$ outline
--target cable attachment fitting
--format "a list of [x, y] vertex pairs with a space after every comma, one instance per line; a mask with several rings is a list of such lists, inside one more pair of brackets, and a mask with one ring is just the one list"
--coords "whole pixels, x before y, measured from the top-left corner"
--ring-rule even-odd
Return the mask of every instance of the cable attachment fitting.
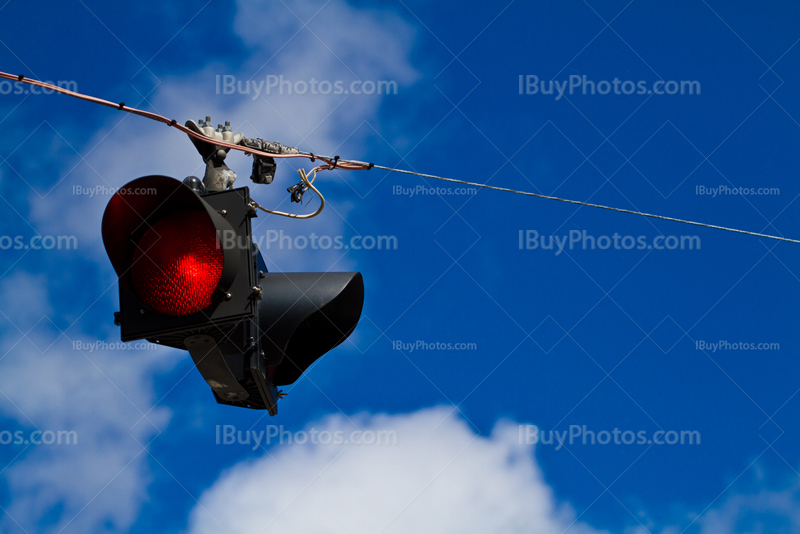
[[303, 195], [307, 189], [303, 181], [300, 182], [286, 189], [290, 194], [290, 198], [291, 202], [302, 203]]
[[[276, 169], [276, 164], [275, 159], [271, 157], [254, 155], [253, 168], [251, 176], [251, 180], [257, 184], [271, 184], [274, 178]], [[243, 137], [240, 143], [241, 145], [255, 150], [277, 154], [299, 154], [298, 148], [286, 146], [276, 142], [266, 141], [260, 138], [253, 138]]]
[[[286, 189], [290, 194], [290, 198], [291, 202], [302, 203], [304, 193], [310, 188], [315, 190], [319, 195], [319, 192], [311, 185], [316, 177], [316, 169], [312, 171], [313, 175], [310, 182], [306, 173], [303, 169], [299, 169], [297, 173], [301, 176], [301, 181]], [[322, 202], [324, 206], [324, 198]]]
[[[205, 121], [196, 122], [192, 120], [186, 121], [185, 126], [192, 131], [203, 136], [203, 140], [190, 136], [190, 139], [206, 164], [206, 170], [203, 181], [209, 191], [213, 192], [231, 189], [236, 179], [236, 173], [225, 164], [225, 159], [230, 149], [214, 144], [214, 141], [221, 141], [232, 144], [238, 145], [243, 137], [242, 133], [233, 133], [230, 129], [224, 130], [220, 129], [215, 131], [211, 125], [211, 117], [207, 116]], [[174, 120], [168, 124], [173, 125]]]

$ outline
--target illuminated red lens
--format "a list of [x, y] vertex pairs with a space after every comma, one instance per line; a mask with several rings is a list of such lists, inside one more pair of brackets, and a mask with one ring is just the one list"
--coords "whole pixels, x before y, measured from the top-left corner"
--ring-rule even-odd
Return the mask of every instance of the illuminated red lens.
[[141, 300], [159, 313], [176, 316], [187, 315], [203, 309], [212, 304], [211, 297], [220, 280], [224, 265], [223, 250], [217, 246], [216, 229], [206, 213], [198, 211], [184, 211], [172, 214], [157, 221], [145, 234], [139, 242], [135, 252], [131, 272], [133, 284]]

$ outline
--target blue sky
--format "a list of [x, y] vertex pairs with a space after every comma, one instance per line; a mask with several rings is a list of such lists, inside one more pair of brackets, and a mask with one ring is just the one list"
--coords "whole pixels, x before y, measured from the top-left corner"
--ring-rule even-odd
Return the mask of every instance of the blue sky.
[[[349, 533], [417, 530], [539, 532], [798, 532], [800, 368], [794, 308], [800, 294], [799, 245], [485, 190], [458, 192], [452, 184], [380, 171], [329, 173], [318, 182], [329, 203], [319, 218], [303, 222], [259, 216], [253, 231], [271, 271], [358, 270], [364, 274], [366, 296], [362, 320], [350, 340], [324, 357], [288, 391], [277, 417], [216, 405], [187, 353], [148, 346], [121, 347], [112, 314], [118, 309], [115, 275], [100, 243], [100, 219], [113, 189], [145, 174], [202, 175], [203, 165], [187, 137], [163, 125], [58, 95], [15, 94], [16, 87], [0, 84], [0, 245], [41, 236], [75, 238], [77, 249], [0, 249], [0, 432], [76, 432], [77, 445], [0, 444], [2, 532], [258, 532], [311, 530]], [[313, 151], [422, 172], [800, 239], [797, 147], [800, 140], [798, 6], [784, 1], [767, 6], [738, 2], [372, 2], [352, 1], [138, 3], [124, 7], [93, 1], [45, 2], [10, 0], [0, 6], [0, 70], [48, 81], [75, 82], [79, 91], [186, 121], [210, 115], [215, 124], [230, 120], [235, 131]], [[217, 444], [217, 430], [227, 424], [244, 434], [283, 424], [284, 431], [387, 432], [397, 437], [395, 445]], [[269, 240], [281, 232], [290, 237], [392, 238], [398, 246], [389, 250], [290, 248]], [[261, 205], [313, 211], [289, 204], [285, 188], [297, 181], [298, 160], [280, 162], [274, 184], [250, 187]], [[396, 83], [396, 94], [297, 94], [297, 83], [313, 80], [347, 88]], [[643, 433], [646, 443], [583, 444], [586, 431]], [[531, 443], [529, 425], [563, 436], [580, 431], [573, 443]], [[247, 186], [251, 161], [232, 153], [227, 161]], [[654, 444], [681, 431], [701, 436], [700, 444]], [[250, 91], [218, 92], [217, 79], [234, 80]], [[565, 245], [544, 250], [552, 235]], [[271, 87], [282, 76], [293, 89]]]

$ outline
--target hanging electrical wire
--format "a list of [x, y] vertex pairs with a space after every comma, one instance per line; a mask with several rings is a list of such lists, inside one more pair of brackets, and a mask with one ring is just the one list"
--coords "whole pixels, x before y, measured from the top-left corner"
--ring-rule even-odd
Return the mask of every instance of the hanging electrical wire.
[[324, 169], [322, 167], [317, 167], [312, 169], [313, 177], [309, 180], [304, 169], [299, 169], [298, 172], [302, 179], [302, 183], [309, 189], [313, 190], [320, 197], [320, 206], [316, 211], [310, 214], [302, 215], [293, 214], [269, 209], [263, 207], [255, 201], [252, 201], [253, 206], [267, 213], [297, 219], [308, 219], [316, 216], [320, 214], [324, 208], [325, 204], [325, 200], [323, 196], [317, 188], [313, 186], [313, 182], [316, 177], [317, 171]]
[[127, 106], [124, 102], [117, 103], [72, 91], [44, 82], [28, 78], [23, 75], [15, 75], [0, 71], [0, 78], [21, 82], [143, 117], [166, 124], [204, 143], [212, 142], [215, 146], [241, 151], [248, 155], [282, 159], [295, 158], [306, 158], [313, 162], [318, 159], [326, 164], [313, 168], [309, 173], [313, 175], [310, 181], [302, 169], [298, 171], [301, 177], [300, 192], [311, 188], [320, 198], [320, 206], [313, 214], [299, 215], [267, 209], [254, 202], [253, 206], [268, 213], [298, 219], [306, 219], [317, 216], [323, 210], [325, 203], [324, 198], [316, 187], [312, 185], [318, 171], [339, 169], [356, 171], [376, 169], [450, 182], [498, 191], [579, 205], [691, 225], [800, 244], [799, 240], [694, 221], [636, 211], [518, 190], [393, 168], [355, 160], [347, 160], [334, 156], [322, 156], [308, 152], [298, 151], [294, 153], [278, 153], [260, 150], [251, 146], [244, 146], [209, 137], [199, 132], [182, 125], [175, 120], [150, 112]]

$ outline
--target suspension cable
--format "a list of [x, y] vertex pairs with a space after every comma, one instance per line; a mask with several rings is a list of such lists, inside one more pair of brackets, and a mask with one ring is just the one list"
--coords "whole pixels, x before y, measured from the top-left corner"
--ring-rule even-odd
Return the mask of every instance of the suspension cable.
[[312, 169], [313, 176], [310, 182], [304, 170], [298, 171], [307, 188], [311, 189], [319, 195], [321, 203], [319, 208], [312, 214], [298, 215], [266, 209], [253, 201], [253, 206], [268, 213], [299, 219], [307, 219], [318, 215], [324, 207], [325, 201], [319, 190], [311, 185], [318, 171], [339, 169], [346, 170], [369, 170], [373, 168], [493, 190], [596, 208], [646, 217], [776, 240], [800, 244], [800, 240], [682, 219], [563, 198], [450, 178], [393, 168], [355, 160], [341, 159], [337, 156], [322, 156], [300, 151], [295, 154], [283, 154], [267, 152], [214, 139], [210, 139], [204, 135], [193, 131], [176, 121], [154, 113], [127, 106], [123, 103], [117, 103], [72, 91], [44, 82], [28, 78], [23, 75], [13, 75], [0, 71], [0, 78], [26, 83], [80, 99], [130, 113], [163, 123], [203, 142], [210, 142], [218, 146], [264, 157], [279, 158], [306, 158], [312, 161], [318, 159], [326, 164]]
[[374, 168], [395, 172], [414, 175], [483, 188], [551, 200], [584, 206], [603, 209], [647, 217], [692, 225], [715, 229], [795, 243], [800, 243], [800, 240], [793, 239], [715, 225], [648, 213], [596, 204], [535, 193], [515, 190], [506, 188], [470, 182], [451, 178], [442, 177], [420, 173], [374, 165]]

